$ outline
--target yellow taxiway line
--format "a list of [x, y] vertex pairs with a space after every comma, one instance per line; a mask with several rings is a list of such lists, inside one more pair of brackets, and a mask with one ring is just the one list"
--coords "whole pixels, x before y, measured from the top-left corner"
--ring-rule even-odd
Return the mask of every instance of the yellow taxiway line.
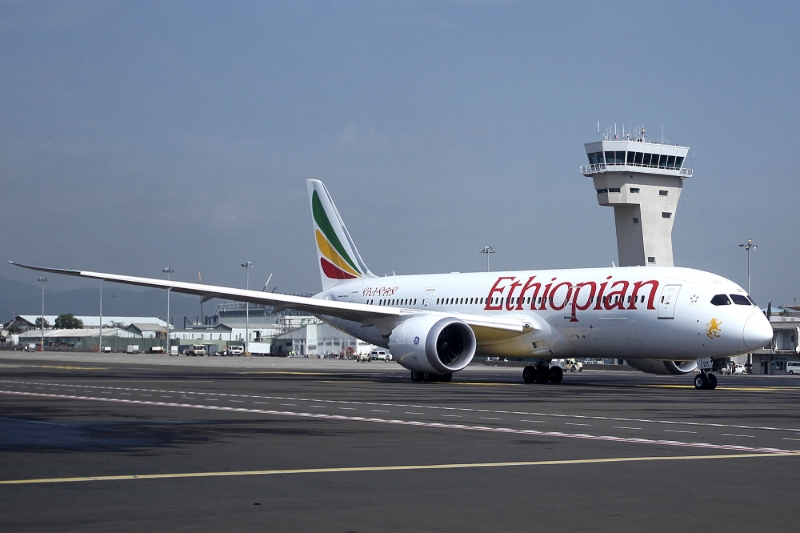
[[104, 481], [143, 480], [194, 478], [305, 474], [345, 473], [439, 470], [533, 466], [569, 465], [669, 461], [731, 459], [782, 457], [800, 457], [800, 453], [752, 453], [746, 454], [671, 456], [629, 457], [562, 460], [482, 463], [464, 463], [421, 465], [398, 465], [355, 467], [268, 470], [205, 472], [156, 474], [101, 476], [25, 479], [0, 481], [0, 485], [20, 485]]

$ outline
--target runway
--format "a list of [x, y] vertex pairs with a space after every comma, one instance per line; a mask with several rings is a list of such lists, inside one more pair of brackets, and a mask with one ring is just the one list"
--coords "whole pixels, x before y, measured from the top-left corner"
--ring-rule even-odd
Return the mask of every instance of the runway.
[[261, 358], [199, 358], [81, 354], [24, 354], [0, 351], [0, 511], [5, 528], [15, 531], [251, 530], [288, 531], [484, 531], [532, 529], [580, 531], [794, 530], [798, 514], [791, 502], [799, 495], [796, 480], [800, 467], [800, 418], [795, 407], [800, 396], [800, 378], [785, 376], [721, 376], [717, 391], [695, 391], [689, 377], [661, 377], [632, 372], [570, 372], [560, 385], [523, 384], [519, 368], [470, 367], [448, 383], [411, 383], [405, 370], [393, 363]]

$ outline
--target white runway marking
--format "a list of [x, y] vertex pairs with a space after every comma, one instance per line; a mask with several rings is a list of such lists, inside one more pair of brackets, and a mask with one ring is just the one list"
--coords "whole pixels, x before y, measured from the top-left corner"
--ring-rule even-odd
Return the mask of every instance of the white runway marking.
[[17, 391], [0, 390], [0, 394], [30, 397], [85, 401], [95, 401], [136, 405], [200, 409], [240, 413], [259, 414], [342, 421], [404, 425], [440, 429], [448, 429], [494, 433], [514, 434], [624, 443], [668, 446], [769, 454], [782, 453], [800, 455], [800, 450], [785, 450], [776, 448], [754, 447], [694, 442], [686, 442], [656, 439], [634, 438], [584, 434], [566, 433], [558, 431], [544, 431], [529, 429], [517, 429], [502, 427], [493, 427], [410, 420], [371, 418], [356, 416], [336, 415], [235, 407], [212, 406], [206, 405], [113, 398], [66, 395]]

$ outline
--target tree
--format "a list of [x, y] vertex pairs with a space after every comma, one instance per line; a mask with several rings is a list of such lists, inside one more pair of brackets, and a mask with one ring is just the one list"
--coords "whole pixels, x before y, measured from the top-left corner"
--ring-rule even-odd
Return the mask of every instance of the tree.
[[75, 318], [73, 314], [70, 313], [66, 314], [62, 314], [57, 317], [55, 321], [55, 327], [58, 329], [79, 329], [83, 328], [83, 322], [79, 319]]
[[35, 322], [35, 326], [38, 330], [42, 328], [42, 321], [44, 321], [44, 328], [49, 328], [49, 322], [41, 317], [37, 317]]

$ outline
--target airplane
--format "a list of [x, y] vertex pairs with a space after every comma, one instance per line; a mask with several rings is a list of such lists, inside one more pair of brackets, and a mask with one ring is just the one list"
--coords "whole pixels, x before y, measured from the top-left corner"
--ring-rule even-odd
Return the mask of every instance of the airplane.
[[9, 263], [32, 270], [168, 290], [201, 296], [203, 301], [218, 298], [273, 306], [274, 310], [292, 309], [305, 311], [359, 339], [390, 350], [395, 361], [407, 369], [413, 382], [450, 381], [455, 373], [463, 369], [477, 356], [532, 359], [522, 372], [525, 383], [561, 383], [563, 370], [550, 364], [554, 358], [620, 358], [634, 368], [647, 373], [683, 375], [699, 370], [693, 381], [696, 389], [715, 389], [717, 380], [711, 371], [714, 360], [751, 352], [771, 342], [773, 332], [768, 320], [741, 286], [713, 273], [682, 267], [627, 267], [378, 276], [370, 271], [361, 257], [325, 185], [320, 180], [307, 180], [322, 291], [311, 297], [305, 297], [194, 283]]

